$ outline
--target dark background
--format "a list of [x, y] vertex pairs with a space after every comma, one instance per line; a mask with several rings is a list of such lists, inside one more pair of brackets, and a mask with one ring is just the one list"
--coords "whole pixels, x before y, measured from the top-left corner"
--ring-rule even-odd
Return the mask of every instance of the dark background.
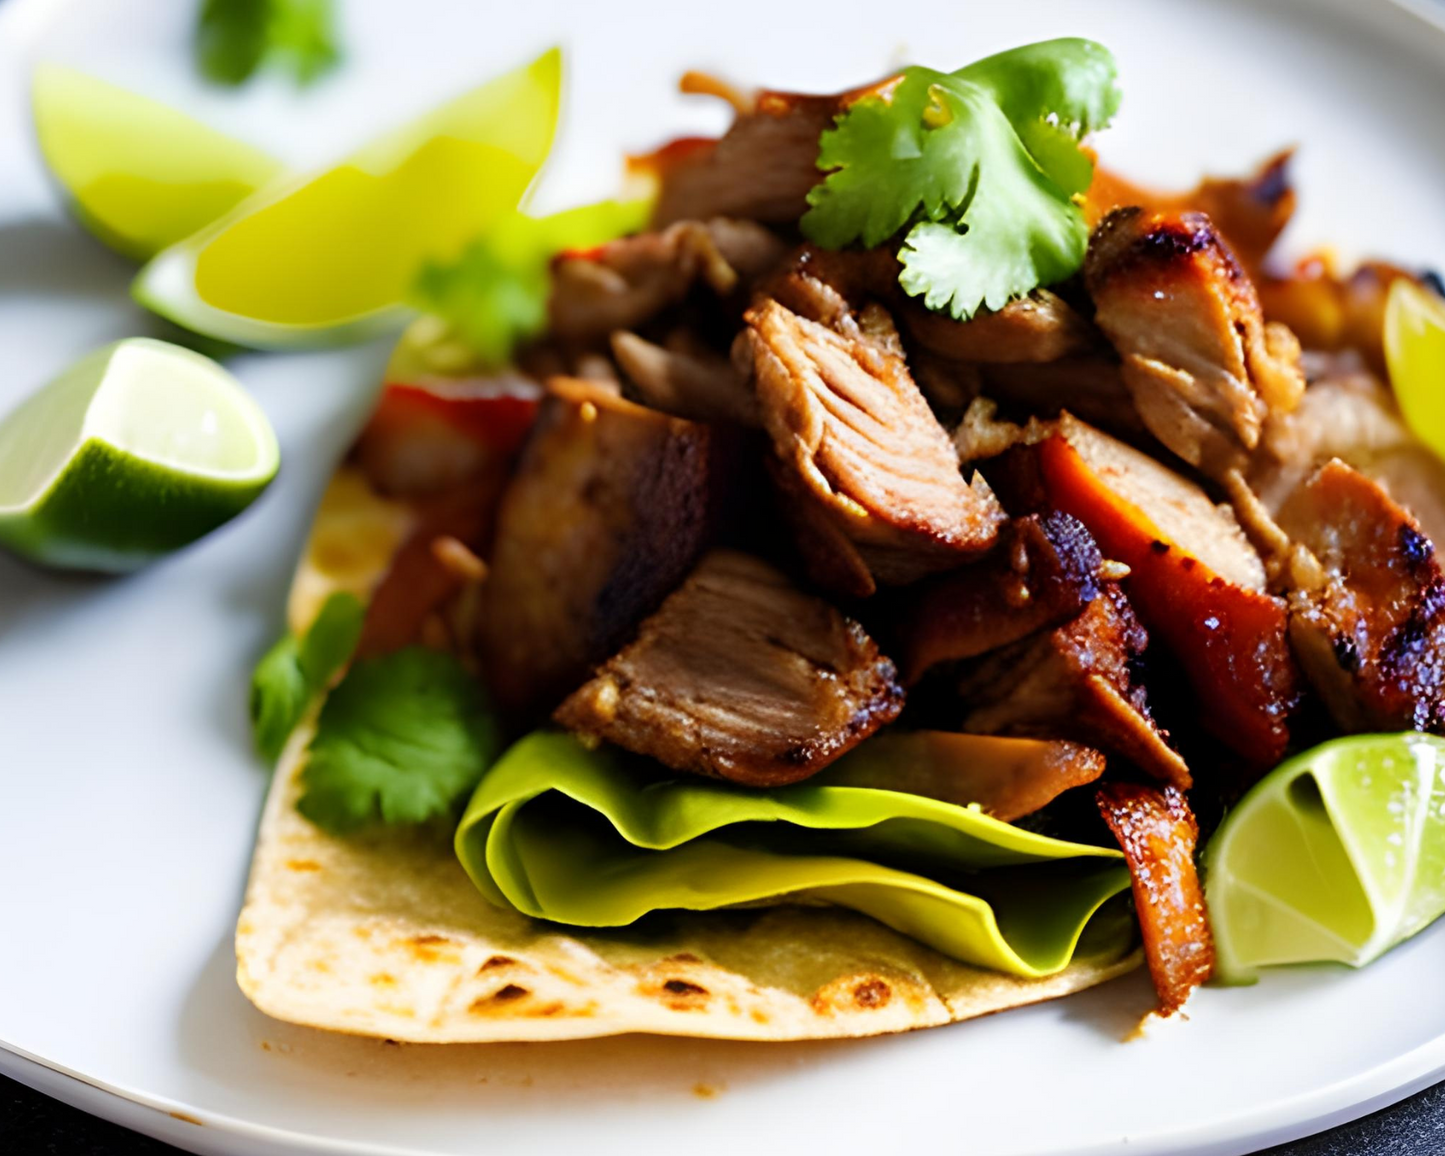
[[[0, 1151], [27, 1156], [167, 1156], [179, 1150], [137, 1135], [49, 1099], [20, 1084], [0, 1077]], [[1398, 1105], [1324, 1135], [1268, 1150], [1268, 1156], [1438, 1156], [1445, 1151], [1445, 1083]]]

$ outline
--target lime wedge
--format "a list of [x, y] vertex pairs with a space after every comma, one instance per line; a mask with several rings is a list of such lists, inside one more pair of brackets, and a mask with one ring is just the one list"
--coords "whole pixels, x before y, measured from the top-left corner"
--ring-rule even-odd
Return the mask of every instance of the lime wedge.
[[470, 92], [408, 126], [383, 137], [326, 172], [292, 179], [255, 195], [207, 228], [156, 256], [139, 274], [132, 291], [142, 304], [185, 327], [215, 338], [260, 348], [284, 348], [358, 340], [403, 323], [408, 313], [402, 304], [423, 261], [454, 259], [462, 246], [520, 203], [550, 150], [560, 107], [561, 59], [555, 48], [527, 65]]
[[1406, 422], [1414, 434], [1440, 457], [1445, 458], [1445, 302], [1414, 281], [1401, 277], [1392, 284], [1387, 301], [1384, 325], [1384, 344], [1390, 381]]
[[211, 223], [282, 173], [282, 163], [251, 146], [218, 132], [163, 104], [66, 67], [43, 65], [34, 72], [31, 104], [39, 143], [51, 172], [63, 187], [76, 217], [101, 241], [125, 255], [142, 261]]
[[1227, 817], [1205, 851], [1206, 897], [1215, 936], [1219, 977], [1227, 982], [1251, 982], [1261, 966], [1333, 960], [1358, 967], [1371, 962], [1445, 913], [1445, 740], [1411, 733], [1342, 738], [1315, 748], [1281, 765], [1256, 785]]
[[275, 476], [280, 461], [277, 442], [265, 415], [224, 368], [198, 353], [154, 339], [132, 338], [99, 349], [72, 365], [0, 422], [0, 543], [35, 561], [61, 567], [114, 572], [128, 571], [201, 537], [247, 507]]

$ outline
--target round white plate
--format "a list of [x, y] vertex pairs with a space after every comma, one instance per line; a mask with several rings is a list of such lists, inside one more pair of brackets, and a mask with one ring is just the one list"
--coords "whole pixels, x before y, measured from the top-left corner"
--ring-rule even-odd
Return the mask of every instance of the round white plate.
[[[1273, 975], [1253, 989], [1202, 991], [1185, 1021], [1121, 1042], [1150, 998], [1141, 976], [1069, 1000], [952, 1028], [856, 1043], [757, 1046], [639, 1038], [571, 1044], [411, 1049], [290, 1028], [255, 1013], [234, 986], [231, 937], [266, 775], [249, 750], [244, 703], [248, 669], [279, 628], [287, 581], [320, 487], [368, 407], [386, 350], [379, 344], [337, 353], [237, 358], [234, 368], [275, 420], [286, 460], [280, 481], [251, 512], [193, 549], [123, 581], [54, 576], [0, 558], [0, 1069], [60, 1097], [201, 1153], [542, 1151], [736, 1153], [740, 1143], [782, 1151], [900, 1151], [923, 1145], [978, 1154], [1239, 1153], [1337, 1123], [1421, 1088], [1445, 1070], [1445, 926], [1434, 929], [1361, 974], [1322, 969]], [[1297, 143], [1302, 209], [1288, 240], [1296, 251], [1323, 241], [1420, 265], [1445, 265], [1445, 34], [1390, 3], [1034, 2], [734, 0], [727, 5], [344, 0], [349, 69], [307, 94], [270, 80], [236, 95], [202, 87], [190, 73], [186, 44], [197, 0], [5, 0], [0, 5], [0, 408], [7, 408], [86, 348], [154, 327], [124, 294], [131, 270], [64, 219], [31, 142], [23, 83], [35, 59], [59, 59], [174, 102], [303, 164], [314, 164], [557, 38], [571, 51], [568, 129], [543, 197], [552, 205], [612, 191], [621, 150], [720, 125], [722, 111], [675, 96], [674, 77], [691, 65], [778, 87], [839, 89], [910, 58], [949, 68], [1011, 43], [1063, 34], [1095, 35], [1118, 53], [1126, 91], [1123, 117], [1103, 142], [1105, 157], [1138, 176], [1185, 184], [1202, 170], [1239, 171], [1282, 144]]]

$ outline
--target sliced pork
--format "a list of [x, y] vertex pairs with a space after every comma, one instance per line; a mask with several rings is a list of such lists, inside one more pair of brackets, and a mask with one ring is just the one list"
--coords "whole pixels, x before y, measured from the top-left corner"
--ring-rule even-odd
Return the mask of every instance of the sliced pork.
[[964, 666], [957, 679], [961, 715], [958, 728], [972, 733], [1070, 739], [1125, 758], [1156, 777], [1184, 789], [1192, 783], [1188, 767], [1151, 716], [1146, 690], [1135, 675], [1149, 638], [1117, 584], [1108, 583], [1074, 620], [993, 652]]
[[1199, 827], [1184, 795], [1172, 785], [1161, 788], [1126, 782], [1112, 782], [1099, 787], [1097, 798], [1100, 811], [1121, 847], [1130, 871], [1135, 905], [1141, 928], [1147, 964], [1159, 999], [1159, 1013], [1166, 1017], [1178, 1011], [1195, 989], [1213, 975], [1215, 955], [1211, 929], [1194, 857]]
[[1221, 478], [1246, 466], [1268, 416], [1295, 408], [1305, 384], [1298, 365], [1299, 345], [1284, 326], [1265, 325], [1252, 284], [1206, 215], [1195, 213], [1148, 214], [1133, 207], [1110, 212], [1093, 232], [1085, 264], [1086, 284], [1096, 306], [1095, 320], [1121, 355], [1123, 378], [1143, 423], [1164, 446], [1212, 477]]
[[1004, 528], [994, 549], [983, 560], [927, 581], [906, 595], [907, 606], [897, 627], [899, 661], [906, 685], [916, 683], [928, 670], [941, 664], [976, 658], [1038, 632], [1072, 620], [1100, 593], [1102, 557], [1092, 537], [1080, 522], [1064, 513], [1015, 519]]
[[593, 383], [561, 379], [551, 382], [531, 438], [502, 501], [485, 592], [479, 647], [493, 692], [501, 707], [526, 713], [549, 708], [586, 678], [592, 664], [608, 656], [689, 572], [709, 537], [720, 502], [725, 449], [710, 428], [638, 406]]
[[696, 286], [704, 286], [720, 299], [745, 294], [746, 286], [785, 257], [787, 245], [770, 230], [752, 221], [721, 219], [682, 221], [660, 232], [622, 238], [583, 252], [563, 253], [554, 261], [549, 309], [549, 335], [564, 342], [585, 343], [605, 340], [613, 331], [634, 329], [663, 310], [681, 303]]
[[782, 573], [757, 558], [728, 550], [709, 553], [682, 585], [640, 629], [637, 639], [601, 666], [595, 677], [560, 705], [554, 719], [565, 727], [657, 759], [672, 769], [758, 786], [778, 786], [812, 775], [897, 716], [904, 702], [892, 662], [883, 656], [861, 626], [815, 596], [799, 590]]
[[964, 322], [914, 303], [899, 313], [908, 334], [925, 350], [951, 360], [976, 363], [1029, 363], [1054, 361], [1063, 357], [1086, 353], [1102, 343], [1097, 330], [1057, 294], [1041, 289], [1006, 305], [999, 311], [981, 313]]
[[1433, 545], [1414, 519], [1373, 481], [1338, 460], [1325, 465], [1283, 505], [1277, 522], [1297, 548], [1291, 563], [1290, 634], [1302, 666], [1339, 727], [1346, 732], [1404, 730], [1445, 731], [1445, 581]]
[[681, 340], [659, 345], [625, 330], [612, 333], [611, 347], [614, 358], [641, 400], [651, 408], [699, 421], [720, 421], [743, 426], [757, 426], [761, 421], [750, 377], [738, 371], [728, 356], [706, 348], [700, 343]]
[[773, 440], [775, 476], [801, 533], [811, 576], [822, 585], [845, 595], [866, 596], [880, 584], [902, 584], [960, 564], [988, 549], [995, 538], [1004, 514], [981, 479], [970, 485], [961, 474], [951, 442], [912, 379], [901, 356], [874, 335], [849, 336], [797, 314], [770, 298], [749, 310], [747, 344], [764, 425]]
[[988, 815], [1007, 822], [1038, 811], [1067, 790], [1094, 782], [1105, 772], [1106, 760], [1100, 751], [1072, 742], [977, 735], [931, 730], [905, 731], [890, 730], [872, 738], [828, 768], [824, 784], [893, 790], [964, 806], [977, 805]]

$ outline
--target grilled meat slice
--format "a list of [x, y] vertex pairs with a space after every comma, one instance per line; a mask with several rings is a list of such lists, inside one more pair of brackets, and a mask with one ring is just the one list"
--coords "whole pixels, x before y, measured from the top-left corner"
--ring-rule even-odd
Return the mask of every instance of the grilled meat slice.
[[1200, 723], [1256, 768], [1271, 767], [1282, 757], [1289, 741], [1288, 718], [1299, 701], [1299, 674], [1289, 648], [1286, 603], [1265, 591], [1265, 567], [1227, 507], [1217, 507], [1199, 487], [1146, 455], [1066, 414], [1057, 424], [1056, 432], [1033, 449], [1046, 503], [1083, 521], [1106, 555], [1131, 568], [1124, 587], [1150, 632], [1176, 656], [1197, 697]]
[[1041, 288], [993, 313], [982, 313], [965, 322], [911, 303], [899, 311], [905, 329], [918, 345], [941, 358], [970, 363], [1038, 363], [1090, 352], [1103, 341], [1093, 326], [1059, 296]]
[[614, 358], [643, 402], [653, 409], [699, 421], [719, 421], [744, 426], [757, 426], [761, 422], [750, 378], [739, 372], [728, 357], [686, 340], [675, 340], [661, 346], [625, 330], [613, 332], [610, 343]]
[[1102, 168], [1097, 167], [1083, 207], [1091, 228], [1114, 209], [1138, 206], [1150, 213], [1202, 212], [1213, 221], [1251, 276], [1258, 277], [1265, 257], [1293, 215], [1297, 200], [1288, 172], [1293, 150], [1285, 150], [1266, 160], [1254, 173], [1244, 178], [1205, 178], [1196, 188], [1181, 194], [1170, 194], [1137, 186]]
[[774, 445], [774, 475], [803, 534], [810, 572], [821, 585], [856, 597], [871, 594], [878, 584], [903, 584], [962, 563], [990, 547], [1004, 515], [984, 483], [965, 483], [949, 439], [911, 378], [901, 357], [870, 334], [850, 337], [800, 316], [769, 298], [748, 311], [748, 344], [763, 421]]
[[654, 758], [672, 768], [755, 786], [781, 786], [809, 777], [897, 716], [904, 702], [893, 667], [859, 625], [822, 600], [799, 590], [782, 574], [757, 558], [730, 551], [713, 551], [642, 626], [637, 639], [601, 666], [595, 677], [565, 701], [553, 716], [563, 726]]
[[974, 733], [1075, 740], [1122, 757], [1162, 780], [1186, 789], [1191, 783], [1189, 769], [1151, 717], [1145, 688], [1135, 681], [1134, 670], [1147, 645], [1148, 636], [1116, 583], [1108, 583], [1071, 623], [1037, 633], [964, 666], [957, 681], [963, 711], [958, 729]]
[[484, 598], [479, 644], [490, 688], [502, 708], [525, 713], [549, 708], [586, 678], [592, 664], [608, 656], [689, 572], [709, 537], [720, 500], [723, 451], [715, 431], [635, 405], [592, 383], [557, 378], [550, 383], [532, 436], [502, 500]]
[[653, 219], [658, 228], [677, 221], [723, 215], [750, 219], [771, 224], [792, 224], [807, 210], [806, 194], [823, 177], [817, 167], [818, 138], [849, 105], [864, 95], [886, 91], [892, 80], [834, 95], [806, 95], [769, 91], [759, 92], [750, 111], [741, 112], [725, 135], [717, 140], [694, 139], [677, 142], [648, 157], [634, 160], [634, 166], [654, 171], [661, 185]]
[[1196, 213], [1148, 215], [1138, 208], [1111, 212], [1092, 233], [1085, 265], [1086, 284], [1097, 308], [1095, 320], [1122, 356], [1124, 382], [1145, 425], [1169, 450], [1216, 479], [1243, 468], [1259, 440], [1265, 418], [1294, 409], [1303, 389], [1298, 343], [1284, 326], [1265, 326], [1253, 286], [1207, 217]]
[[1173, 786], [1159, 788], [1128, 782], [1114, 782], [1101, 785], [1096, 796], [1100, 811], [1122, 849], [1132, 877], [1132, 889], [1143, 938], [1146, 960], [1159, 1000], [1159, 1013], [1167, 1017], [1179, 1011], [1196, 987], [1209, 980], [1214, 970], [1214, 945], [1203, 892], [1193, 857], [1199, 828], [1183, 794]]
[[549, 334], [564, 342], [584, 343], [605, 340], [614, 330], [635, 328], [667, 308], [681, 303], [697, 285], [704, 285], [720, 298], [744, 297], [747, 285], [782, 260], [787, 250], [784, 241], [754, 221], [720, 219], [682, 221], [662, 231], [622, 238], [591, 250], [561, 254], [554, 262], [549, 309]]
[[1068, 789], [1094, 782], [1103, 774], [1107, 761], [1099, 751], [1071, 742], [963, 734], [943, 731], [889, 731], [873, 737], [830, 767], [820, 784], [894, 790], [964, 806], [977, 805], [987, 814], [1006, 822], [1034, 813]]
[[1052, 362], [987, 364], [979, 367], [983, 391], [1014, 411], [1051, 418], [1066, 410], [1134, 444], [1154, 442], [1134, 405], [1117, 357], [1111, 351], [1064, 357]]
[[1291, 562], [1290, 634], [1302, 667], [1339, 727], [1347, 732], [1413, 729], [1445, 733], [1445, 581], [1433, 545], [1407, 511], [1394, 502], [1379, 485], [1338, 460], [1321, 466], [1309, 483], [1296, 490], [1280, 511], [1279, 524], [1295, 545], [1297, 553]]
[[1100, 593], [1102, 557], [1092, 537], [1080, 522], [1066, 514], [1053, 513], [1018, 518], [1005, 526], [994, 549], [980, 561], [924, 582], [910, 593], [897, 630], [899, 660], [905, 684], [911, 686], [935, 665], [975, 658], [1041, 631], [1071, 621]]

